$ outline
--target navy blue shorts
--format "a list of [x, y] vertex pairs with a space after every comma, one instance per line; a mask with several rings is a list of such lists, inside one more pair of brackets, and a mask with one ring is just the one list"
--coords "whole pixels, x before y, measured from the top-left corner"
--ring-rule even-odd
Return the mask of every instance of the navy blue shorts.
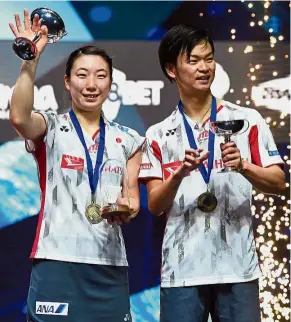
[[161, 288], [161, 305], [160, 322], [207, 322], [210, 314], [212, 322], [261, 322], [260, 315], [259, 292], [258, 280], [248, 282], [229, 284], [223, 284], [183, 287]]
[[101, 265], [96, 265], [37, 259], [33, 261], [32, 271], [28, 296], [27, 311], [27, 322], [34, 322], [102, 322], [131, 321], [128, 281], [128, 268], [124, 267]]

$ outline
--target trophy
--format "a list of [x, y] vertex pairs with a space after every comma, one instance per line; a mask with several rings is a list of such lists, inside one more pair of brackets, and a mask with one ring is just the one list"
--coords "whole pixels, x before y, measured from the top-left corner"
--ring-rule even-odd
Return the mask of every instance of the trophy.
[[[224, 137], [225, 143], [227, 143], [231, 141], [231, 136], [238, 135], [244, 133], [249, 127], [249, 123], [247, 120], [243, 119], [239, 119], [235, 120], [230, 120], [220, 121], [210, 122], [210, 131], [215, 134], [215, 135]], [[218, 173], [237, 172], [232, 168], [230, 167], [225, 167]]]
[[[108, 159], [102, 166], [100, 170], [99, 179], [99, 193], [101, 197], [100, 203], [101, 209], [101, 214], [102, 218], [106, 219], [110, 217], [125, 215], [129, 217], [131, 216], [129, 205], [128, 182], [128, 178], [126, 168], [120, 161], [113, 159]], [[128, 205], [123, 205], [119, 204], [120, 198], [124, 198], [128, 200]]]
[[[31, 14], [30, 19], [32, 24], [34, 16], [37, 14], [42, 21], [41, 24], [47, 26], [48, 30], [48, 43], [55, 43], [67, 34], [64, 23], [61, 17], [55, 12], [47, 8], [36, 8]], [[13, 49], [17, 56], [21, 59], [25, 61], [29, 61], [34, 59], [37, 54], [37, 50], [36, 43], [39, 38], [39, 32], [37, 32], [32, 41], [24, 37], [18, 37], [14, 40], [13, 45]]]

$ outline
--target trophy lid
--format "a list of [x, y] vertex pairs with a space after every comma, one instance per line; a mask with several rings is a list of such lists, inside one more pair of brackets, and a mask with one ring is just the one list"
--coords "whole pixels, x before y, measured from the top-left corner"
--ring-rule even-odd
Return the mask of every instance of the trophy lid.
[[67, 33], [65, 29], [65, 25], [62, 18], [54, 11], [50, 9], [41, 7], [43, 8], [38, 8], [33, 11], [30, 18], [32, 23], [34, 15], [36, 15], [37, 14], [42, 21], [41, 25], [46, 25], [48, 29], [48, 43], [52, 43], [56, 42], [66, 35]]

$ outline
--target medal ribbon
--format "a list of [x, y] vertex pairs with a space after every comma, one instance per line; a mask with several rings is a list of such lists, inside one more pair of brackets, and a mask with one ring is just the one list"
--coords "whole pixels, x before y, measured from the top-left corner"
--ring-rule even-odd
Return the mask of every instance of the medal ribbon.
[[[208, 185], [213, 165], [214, 157], [214, 151], [215, 135], [209, 130], [208, 150], [210, 154], [208, 161], [208, 169], [207, 171], [203, 163], [199, 165], [199, 170], [206, 184]], [[197, 150], [198, 148], [196, 143], [195, 140], [192, 129], [187, 120], [184, 113], [182, 103], [183, 102], [179, 101], [178, 108], [183, 118], [183, 120], [189, 144], [191, 148]], [[211, 111], [210, 118], [210, 122], [212, 122], [216, 121], [217, 110], [217, 106], [215, 97], [213, 95], [212, 97]]]
[[100, 136], [98, 149], [96, 161], [95, 166], [93, 172], [93, 167], [92, 162], [84, 137], [82, 129], [78, 120], [72, 108], [69, 113], [73, 124], [76, 131], [85, 151], [87, 164], [88, 174], [89, 180], [92, 196], [95, 194], [96, 189], [99, 179], [99, 170], [101, 165], [102, 165], [105, 146], [105, 123], [103, 118], [101, 114], [100, 121]]

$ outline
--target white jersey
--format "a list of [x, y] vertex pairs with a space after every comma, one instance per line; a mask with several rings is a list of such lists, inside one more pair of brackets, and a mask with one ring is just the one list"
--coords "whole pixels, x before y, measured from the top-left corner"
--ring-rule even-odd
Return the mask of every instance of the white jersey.
[[[69, 113], [58, 115], [47, 113], [42, 113], [47, 125], [47, 132], [43, 142], [35, 149], [31, 141], [27, 141], [27, 148], [35, 157], [38, 166], [40, 186], [42, 195], [41, 206], [36, 235], [31, 254], [31, 258], [41, 258], [73, 262], [121, 266], [128, 266], [122, 233], [119, 225], [109, 225], [105, 219], [98, 224], [90, 224], [85, 215], [85, 209], [91, 202], [91, 193], [88, 175], [85, 151], [70, 118]], [[114, 122], [110, 122], [104, 118], [105, 122], [105, 147], [103, 159], [103, 163], [109, 159], [116, 159], [126, 166], [127, 162], [142, 145], [145, 140], [135, 131]], [[94, 169], [98, 149], [99, 139], [98, 130], [92, 138], [83, 131], [85, 141], [87, 145]], [[99, 183], [96, 192], [96, 203], [100, 203]]]
[[[253, 233], [251, 208], [252, 196], [252, 184], [239, 173], [218, 174], [223, 166], [220, 147], [223, 138], [215, 136], [214, 161], [209, 184], [210, 191], [218, 198], [218, 205], [212, 213], [205, 213], [197, 208], [197, 200], [200, 194], [206, 192], [207, 186], [199, 170], [192, 171], [190, 175], [184, 178], [179, 188], [171, 208], [167, 214], [167, 222], [163, 238], [161, 287], [174, 287], [200, 285], [242, 282], [259, 278], [260, 272]], [[174, 112], [163, 121], [149, 128], [146, 135], [148, 143], [143, 150], [143, 159], [140, 172], [140, 179], [160, 178], [166, 180], [181, 163], [185, 155], [185, 149], [190, 148], [186, 134], [182, 116], [177, 108]], [[225, 101], [218, 109], [217, 120], [245, 119], [249, 121], [249, 128], [245, 133], [232, 137], [241, 152], [242, 158], [262, 167], [283, 163], [276, 146], [269, 128], [261, 116], [256, 110], [240, 107]], [[199, 126], [194, 122], [188, 119], [198, 146], [208, 152], [208, 131], [202, 128], [194, 130]], [[206, 121], [205, 128], [209, 127]]]

